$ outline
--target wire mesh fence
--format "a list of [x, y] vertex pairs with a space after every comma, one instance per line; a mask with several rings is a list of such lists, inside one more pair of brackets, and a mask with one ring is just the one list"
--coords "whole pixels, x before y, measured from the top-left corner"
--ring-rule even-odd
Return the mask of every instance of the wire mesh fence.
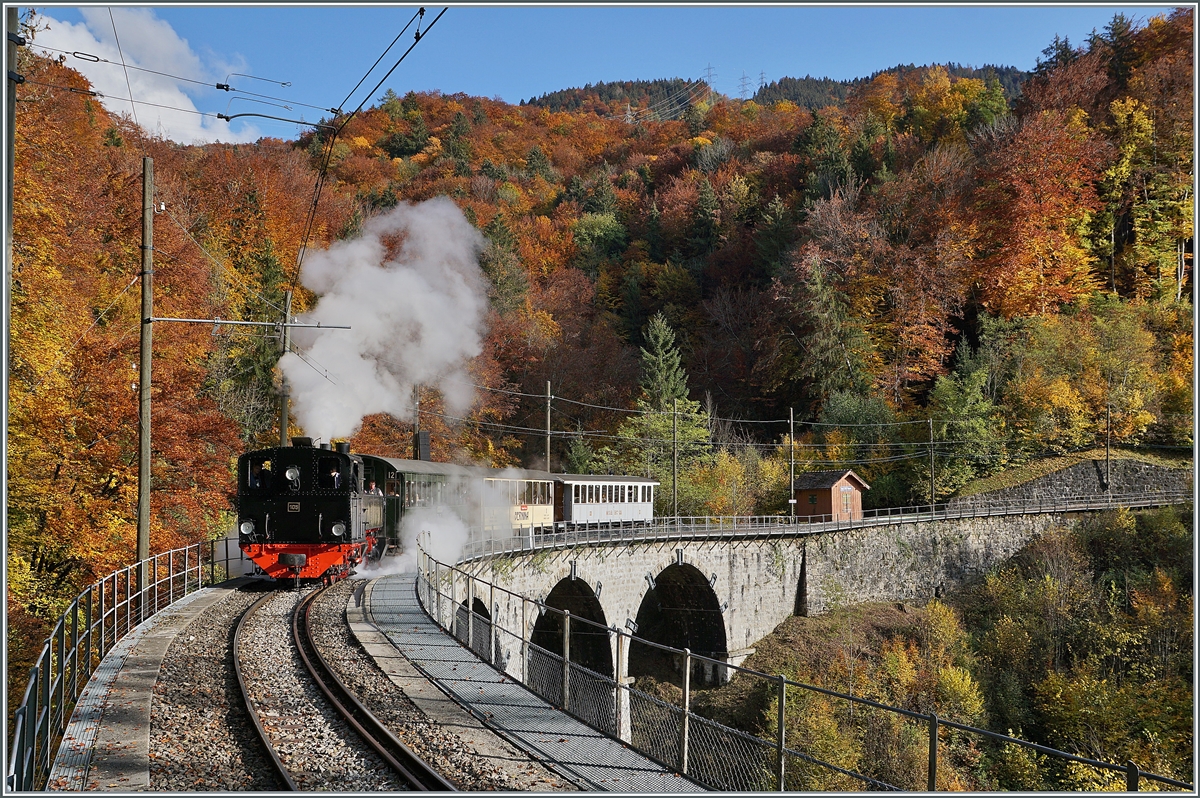
[[57, 621], [29, 673], [29, 682], [13, 717], [6, 780], [7, 790], [30, 791], [44, 788], [62, 735], [82, 690], [106, 654], [137, 625], [202, 587], [224, 581], [232, 571], [242, 572], [245, 562], [235, 540], [221, 539], [162, 553], [109, 574], [83, 590]]
[[[439, 563], [424, 551], [418, 593], [427, 611], [445, 628], [466, 626], [465, 604], [455, 600], [456, 586], [479, 596], [484, 589], [492, 596], [507, 594], [521, 604], [521, 629], [510, 628], [498, 619], [476, 614], [473, 623], [482, 632], [471, 632], [471, 648], [514, 676], [550, 704], [561, 707], [599, 731], [618, 738], [643, 755], [714, 790], [734, 792], [775, 791], [877, 791], [953, 789], [956, 768], [976, 755], [981, 744], [998, 750], [1025, 749], [1055, 761], [1077, 763], [1123, 777], [1130, 791], [1145, 782], [1190, 791], [1193, 785], [1161, 775], [1142, 772], [1131, 762], [1121, 765], [1093, 760], [918, 712], [752, 670], [718, 659], [638, 638], [623, 629], [608, 628], [484, 581], [457, 567]], [[692, 672], [756, 680], [772, 697], [765, 714], [774, 720], [753, 731], [733, 728], [690, 710]], [[681, 699], [669, 699], [637, 688], [626, 682], [624, 655], [635, 642], [663, 651], [680, 663]], [[615, 678], [577, 662], [572, 625], [589, 627], [587, 634], [616, 636]], [[563, 642], [558, 650], [532, 642], [526, 607], [537, 606], [539, 619], [555, 613], [563, 618], [554, 628]], [[455, 632], [466, 645], [468, 631]]]
[[617, 719], [615, 715], [615, 704], [616, 684], [615, 680], [576, 663], [570, 663], [568, 676], [569, 708], [571, 713], [590, 726], [612, 736], [617, 735]]

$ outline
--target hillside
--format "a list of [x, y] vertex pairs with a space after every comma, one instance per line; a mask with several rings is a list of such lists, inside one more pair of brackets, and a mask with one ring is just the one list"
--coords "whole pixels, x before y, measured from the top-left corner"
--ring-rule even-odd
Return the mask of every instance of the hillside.
[[[671, 481], [673, 421], [678, 421], [680, 514], [785, 512], [790, 454], [800, 471], [851, 466], [870, 483], [873, 507], [928, 501], [931, 452], [938, 500], [1016, 463], [1093, 448], [1111, 435], [1114, 445], [1192, 448], [1193, 14], [1183, 9], [1134, 27], [1121, 16], [1083, 48], [1058, 48], [1011, 107], [1001, 85], [936, 67], [856, 83], [841, 106], [814, 112], [795, 103], [696, 98], [678, 120], [608, 118], [625, 103], [615, 91], [573, 111], [434, 92], [383, 95], [339, 130], [244, 145], [183, 146], [149, 136], [97, 104], [80, 74], [22, 48], [17, 112], [9, 417], [8, 594], [11, 672], [20, 672], [53, 619], [82, 585], [130, 559], [135, 535], [137, 426], [131, 366], [138, 358], [142, 155], [155, 159], [157, 196], [167, 209], [155, 217], [156, 311], [165, 316], [275, 322], [292, 288], [294, 314], [320, 305], [296, 271], [320, 172], [326, 176], [312, 219], [306, 262], [411, 205], [435, 198], [478, 243], [479, 337], [460, 376], [475, 396], [464, 411], [430, 386], [442, 372], [422, 373], [420, 426], [432, 432], [434, 459], [545, 467], [546, 387], [553, 386], [551, 468], [646, 474]], [[277, 439], [280, 343], [273, 333], [164, 324], [155, 334], [153, 551], [215, 536], [229, 527], [233, 456]], [[410, 397], [392, 397], [396, 415], [371, 412], [351, 441], [356, 449], [405, 457], [411, 442]], [[365, 345], [374, 373], [387, 375], [415, 361], [400, 334]], [[366, 293], [380, 314], [422, 308], [417, 292]], [[619, 89], [647, 109], [679, 84], [646, 80]], [[355, 359], [300, 364], [324, 387]], [[445, 312], [423, 340], [462, 330], [463, 319]], [[376, 242], [391, 258], [407, 239], [395, 231]], [[785, 438], [794, 410], [796, 438]]]
[[[757, 644], [745, 667], [805, 683], [1017, 737], [1083, 756], [1118, 764], [1133, 760], [1144, 770], [1183, 780], [1191, 779], [1193, 750], [1192, 528], [1190, 510], [1170, 509], [1144, 513], [1114, 512], [1042, 536], [970, 588], [927, 603], [846, 605], [819, 617], [791, 617]], [[805, 706], [786, 736], [798, 750], [906, 789], [925, 789], [927, 736], [898, 717], [796, 689], [787, 699]], [[1124, 789], [1124, 774], [1073, 765], [1015, 747], [1000, 747], [979, 736], [953, 733], [941, 738], [938, 790], [1040, 791]], [[741, 676], [722, 688], [695, 690], [692, 711], [753, 733], [774, 735], [773, 685]], [[797, 768], [788, 787], [797, 790], [858, 790], [862, 784], [821, 768]], [[642, 678], [637, 688], [679, 697], [678, 685]]]
[[[909, 64], [878, 71], [865, 78], [839, 81], [828, 78], [815, 78], [809, 75], [802, 78], [783, 77], [760, 88], [752, 97], [754, 102], [765, 105], [786, 100], [809, 110], [818, 110], [831, 106], [841, 106], [856, 88], [869, 84], [884, 74], [902, 80], [914, 80], [919, 82], [934, 65], [919, 67]], [[987, 65], [981, 68], [966, 67], [959, 64], [945, 64], [944, 68], [951, 78], [966, 78], [985, 81], [993, 79], [997, 80], [1003, 91], [1004, 97], [1010, 102], [1020, 96], [1020, 84], [1029, 77], [1030, 73], [1011, 67]]]

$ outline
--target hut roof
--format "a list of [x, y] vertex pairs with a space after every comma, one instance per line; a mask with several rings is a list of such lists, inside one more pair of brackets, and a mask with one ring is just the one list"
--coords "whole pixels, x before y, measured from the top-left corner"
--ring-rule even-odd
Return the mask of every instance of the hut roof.
[[861, 490], [869, 490], [869, 485], [850, 469], [843, 470], [833, 470], [806, 472], [798, 475], [793, 483], [793, 490], [830, 489], [844, 478], [849, 477], [856, 482]]

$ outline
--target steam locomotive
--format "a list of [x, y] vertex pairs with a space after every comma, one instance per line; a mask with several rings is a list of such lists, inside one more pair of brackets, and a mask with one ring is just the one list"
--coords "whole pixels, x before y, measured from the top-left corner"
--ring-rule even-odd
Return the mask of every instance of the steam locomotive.
[[536, 536], [588, 526], [645, 524], [652, 521], [655, 480], [626, 476], [555, 475], [545, 472], [516, 469], [501, 470], [351, 453], [347, 443], [313, 445], [311, 438], [295, 437], [291, 446], [246, 452], [238, 460], [238, 531], [240, 548], [264, 574], [276, 578], [337, 580], [352, 573], [356, 565], [400, 553], [402, 525], [407, 517], [423, 510], [436, 514], [454, 513], [473, 536], [506, 538], [517, 535]]

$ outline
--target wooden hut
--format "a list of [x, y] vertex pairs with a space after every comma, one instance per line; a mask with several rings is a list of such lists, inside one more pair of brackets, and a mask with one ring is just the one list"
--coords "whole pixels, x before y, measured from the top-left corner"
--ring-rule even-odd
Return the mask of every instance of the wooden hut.
[[793, 484], [792, 497], [795, 501], [795, 515], [799, 517], [820, 516], [830, 520], [854, 520], [862, 518], [862, 492], [869, 489], [869, 485], [849, 469], [807, 472], [797, 475]]

